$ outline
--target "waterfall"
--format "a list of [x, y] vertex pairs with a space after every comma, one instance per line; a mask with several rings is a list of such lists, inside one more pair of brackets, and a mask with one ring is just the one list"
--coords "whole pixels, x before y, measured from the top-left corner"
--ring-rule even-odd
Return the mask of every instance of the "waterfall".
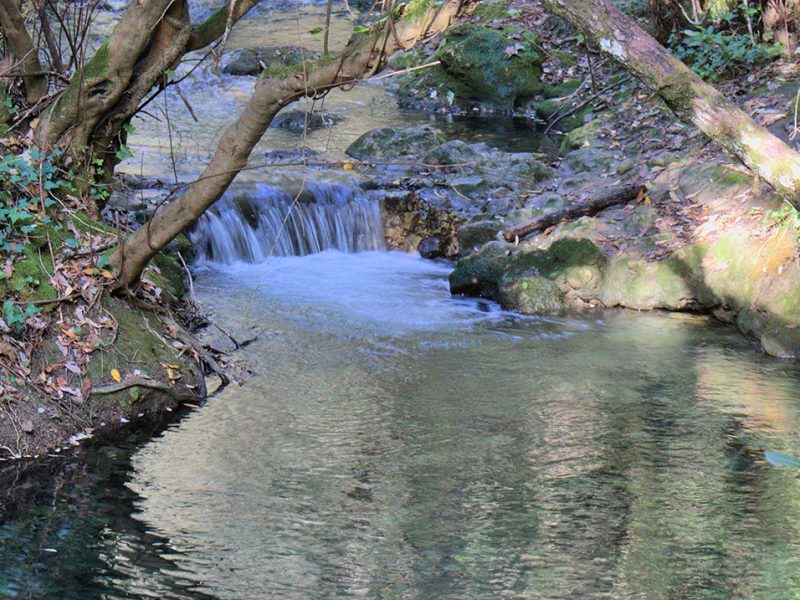
[[300, 191], [275, 186], [261, 185], [245, 193], [240, 191], [227, 194], [201, 216], [189, 234], [199, 260], [226, 263], [241, 261], [254, 263], [263, 261], [272, 256], [304, 255], [334, 249], [349, 253], [367, 250], [379, 250], [384, 248], [383, 228], [378, 202], [367, 199], [359, 188], [339, 183], [316, 182], [305, 184]]

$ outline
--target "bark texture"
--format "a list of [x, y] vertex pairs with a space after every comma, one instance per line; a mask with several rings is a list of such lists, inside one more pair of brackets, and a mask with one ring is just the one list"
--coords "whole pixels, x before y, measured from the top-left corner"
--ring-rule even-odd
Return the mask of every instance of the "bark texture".
[[14, 0], [0, 0], [0, 26], [16, 62], [15, 69], [22, 73], [25, 86], [26, 98], [32, 104], [38, 102], [47, 92], [48, 83], [38, 56], [38, 49], [35, 45], [25, 25], [18, 3]]
[[544, 0], [545, 6], [553, 13], [565, 19], [598, 44], [602, 51], [619, 62], [629, 71], [660, 96], [679, 118], [696, 126], [787, 198], [796, 208], [800, 208], [800, 155], [779, 139], [757, 123], [746, 113], [701, 79], [622, 12], [609, 0]]
[[388, 56], [397, 50], [411, 48], [420, 40], [446, 29], [467, 5], [461, 0], [448, 0], [438, 7], [430, 6], [420, 15], [401, 17], [399, 22], [374, 26], [369, 33], [355, 35], [342, 52], [336, 56], [323, 57], [300, 67], [288, 76], [274, 77], [265, 74], [258, 79], [254, 92], [239, 118], [224, 132], [213, 157], [201, 176], [185, 190], [181, 196], [154, 215], [148, 223], [130, 235], [118, 248], [111, 259], [116, 270], [118, 288], [127, 289], [136, 284], [142, 271], [157, 252], [188, 227], [225, 192], [239, 171], [245, 167], [250, 154], [278, 112], [284, 107], [302, 97], [315, 97], [329, 90], [370, 76], [383, 67]]
[[[122, 127], [136, 113], [148, 94], [165, 83], [166, 72], [176, 67], [188, 52], [206, 47], [221, 37], [228, 23], [229, 5], [223, 6], [203, 23], [191, 26], [187, 0], [143, 0], [132, 2], [106, 41], [81, 69], [77, 71], [62, 94], [43, 114], [36, 131], [36, 141], [41, 149], [59, 147], [68, 150], [77, 162], [86, 162], [93, 157], [102, 158], [108, 174], [117, 161], [114, 155], [126, 138]], [[242, 18], [260, 0], [239, 0], [235, 5], [230, 18], [231, 25]]]

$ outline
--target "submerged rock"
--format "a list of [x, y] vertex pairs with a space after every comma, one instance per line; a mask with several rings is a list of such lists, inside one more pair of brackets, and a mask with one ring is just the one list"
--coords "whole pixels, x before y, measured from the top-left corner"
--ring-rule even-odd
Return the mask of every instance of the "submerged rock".
[[277, 67], [290, 67], [298, 65], [304, 61], [309, 61], [318, 57], [321, 53], [297, 46], [282, 46], [280, 47], [263, 47], [247, 48], [237, 51], [231, 60], [225, 63], [222, 68], [223, 73], [234, 75], [258, 75], [266, 69]]
[[287, 112], [282, 112], [273, 119], [271, 126], [277, 128], [287, 130], [294, 133], [300, 133], [313, 131], [330, 127], [343, 120], [344, 116], [326, 112], [320, 112], [318, 111], [308, 112], [301, 110], [292, 110]]

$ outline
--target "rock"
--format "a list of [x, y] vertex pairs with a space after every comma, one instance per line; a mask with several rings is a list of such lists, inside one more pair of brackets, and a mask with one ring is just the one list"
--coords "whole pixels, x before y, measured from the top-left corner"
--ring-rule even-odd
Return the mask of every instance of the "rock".
[[516, 279], [504, 283], [499, 287], [497, 300], [503, 308], [517, 311], [526, 314], [556, 314], [566, 311], [568, 307], [566, 296], [553, 281], [539, 275], [538, 271], [534, 270]]
[[597, 136], [602, 127], [603, 121], [599, 119], [595, 119], [569, 132], [563, 139], [561, 147], [561, 154], [565, 154], [572, 150], [588, 146]]
[[317, 58], [320, 54], [307, 49], [295, 46], [284, 46], [280, 47], [265, 47], [247, 48], [237, 51], [233, 59], [225, 64], [222, 68], [223, 73], [234, 75], [258, 75], [267, 68], [280, 67], [289, 67], [301, 64], [304, 60], [308, 61]]
[[483, 157], [477, 145], [471, 145], [466, 143], [461, 140], [449, 140], [426, 154], [423, 158], [423, 162], [427, 164], [440, 165], [472, 165]]
[[489, 220], [483, 220], [465, 224], [458, 228], [457, 233], [457, 237], [461, 254], [465, 255], [471, 252], [477, 247], [496, 239], [498, 234], [503, 228], [503, 224], [497, 221]]
[[430, 59], [440, 61], [440, 65], [411, 76], [400, 91], [401, 96], [433, 97], [435, 104], [448, 106], [454, 102], [475, 101], [492, 105], [501, 110], [509, 111], [540, 93], [545, 87], [540, 81], [542, 58], [535, 45], [535, 37], [530, 31], [523, 31], [512, 39], [498, 30], [471, 24], [463, 24], [448, 30], [444, 42]]
[[635, 168], [635, 163], [632, 159], [628, 158], [619, 163], [616, 170], [617, 174], [622, 175], [627, 173], [631, 171]]
[[421, 156], [438, 147], [446, 141], [444, 134], [436, 128], [426, 126], [406, 128], [383, 128], [375, 129], [364, 134], [346, 149], [346, 154], [359, 160], [391, 160], [403, 157], [416, 156]]
[[455, 177], [448, 180], [448, 183], [456, 189], [458, 193], [469, 196], [478, 194], [487, 190], [489, 186], [487, 181], [482, 175], [467, 175], [459, 177]]
[[287, 130], [294, 133], [302, 133], [306, 131], [313, 131], [326, 128], [331, 127], [344, 118], [343, 116], [325, 112], [313, 111], [315, 112], [308, 112], [301, 110], [291, 110], [291, 111], [279, 113], [272, 122], [271, 127]]
[[316, 151], [307, 147], [299, 147], [301, 148], [287, 149], [282, 149], [264, 152], [264, 157], [268, 163], [290, 163], [299, 162], [314, 158], [319, 155]]
[[33, 433], [34, 429], [34, 425], [32, 421], [33, 420], [27, 419], [20, 424], [20, 429], [25, 433], [29, 433], [27, 434]]
[[609, 170], [616, 160], [611, 152], [601, 149], [589, 147], [585, 147], [570, 152], [564, 156], [563, 164], [570, 169], [576, 172], [591, 172], [595, 175], [600, 175], [605, 171]]
[[449, 276], [450, 289], [452, 294], [462, 294], [492, 298], [496, 298], [498, 284], [510, 261], [509, 256], [512, 247], [504, 242], [494, 241], [483, 246], [476, 252], [458, 261], [455, 268]]
[[442, 249], [443, 243], [441, 239], [435, 236], [431, 236], [421, 240], [418, 246], [419, 255], [423, 258], [430, 259], [440, 257], [443, 255]]

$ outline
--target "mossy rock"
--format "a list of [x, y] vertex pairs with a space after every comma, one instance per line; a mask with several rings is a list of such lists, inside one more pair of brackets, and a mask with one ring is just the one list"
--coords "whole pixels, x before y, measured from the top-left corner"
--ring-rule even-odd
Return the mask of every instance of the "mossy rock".
[[311, 61], [318, 57], [320, 53], [296, 46], [282, 46], [280, 47], [263, 47], [247, 48], [237, 51], [234, 57], [222, 67], [223, 73], [234, 75], [260, 75], [265, 69], [284, 68], [291, 70], [305, 61]]
[[476, 252], [458, 261], [454, 270], [449, 277], [450, 289], [452, 294], [462, 294], [492, 298], [496, 298], [498, 285], [506, 270], [511, 260], [509, 257], [511, 246], [500, 242], [490, 242], [482, 247]]
[[[543, 86], [540, 80], [542, 57], [534, 45], [531, 32], [519, 40], [511, 39], [499, 31], [478, 25], [464, 24], [453, 28], [447, 33], [444, 42], [430, 59], [440, 61], [440, 65], [413, 76], [403, 87], [400, 94], [407, 94], [411, 88], [437, 89], [443, 99], [451, 91], [456, 101], [475, 101], [493, 105], [503, 110], [510, 111], [541, 93]], [[515, 53], [506, 53], [508, 48], [513, 48]]]
[[427, 164], [440, 165], [457, 165], [472, 164], [482, 158], [481, 153], [473, 146], [468, 144], [461, 140], [450, 140], [434, 149], [423, 157], [423, 162]]
[[542, 276], [535, 269], [507, 282], [502, 282], [499, 287], [497, 300], [504, 309], [513, 310], [526, 314], [555, 314], [564, 312], [568, 309], [568, 305], [565, 294], [554, 281]]
[[331, 127], [344, 118], [343, 116], [333, 113], [316, 111], [310, 112], [296, 109], [279, 113], [273, 120], [270, 126], [275, 128], [282, 129], [295, 133], [301, 134], [305, 132], [309, 132]]
[[573, 93], [581, 86], [582, 82], [580, 79], [571, 78], [573, 79], [567, 79], [556, 85], [547, 85], [543, 87], [543, 96], [547, 99], [560, 99]]
[[489, 23], [509, 16], [509, 12], [506, 4], [504, 0], [496, 0], [481, 2], [473, 9], [472, 16], [476, 18], [482, 23]]
[[476, 248], [488, 242], [495, 240], [499, 232], [503, 229], [504, 225], [498, 221], [492, 220], [481, 220], [461, 225], [457, 231], [457, 237], [461, 254], [465, 255], [471, 252]]
[[379, 128], [365, 133], [346, 149], [346, 154], [358, 160], [389, 160], [411, 156], [421, 156], [442, 145], [446, 140], [444, 134], [437, 129], [426, 126], [407, 128]]
[[569, 132], [564, 138], [559, 152], [563, 155], [573, 150], [588, 146], [596, 139], [602, 128], [602, 121], [599, 119], [595, 119]]

